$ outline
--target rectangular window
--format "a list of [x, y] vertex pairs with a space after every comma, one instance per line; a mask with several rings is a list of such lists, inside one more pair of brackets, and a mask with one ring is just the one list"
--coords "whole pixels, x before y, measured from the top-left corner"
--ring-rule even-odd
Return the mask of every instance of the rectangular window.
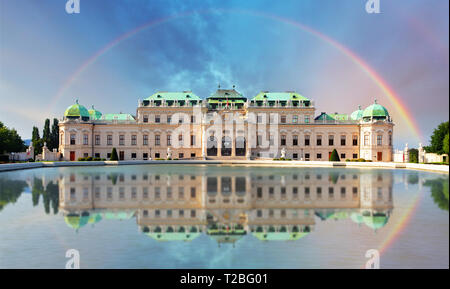
[[358, 144], [358, 136], [357, 135], [353, 135], [353, 142], [352, 140], [353, 146], [357, 146]]
[[178, 121], [179, 124], [182, 124], [183, 122], [183, 116], [180, 115]]
[[160, 153], [155, 153], [155, 157], [156, 159], [160, 158]]
[[388, 138], [389, 146], [392, 146], [392, 134], [389, 134]]
[[170, 124], [171, 123], [171, 119], [172, 119], [171, 115], [168, 115], [167, 118], [167, 123]]
[[317, 159], [321, 159], [322, 158], [322, 154], [320, 153], [317, 154]]
[[178, 136], [179, 145], [182, 146], [183, 146], [183, 136], [184, 135], [180, 134]]
[[132, 153], [131, 156], [132, 159], [136, 159], [137, 155], [136, 153]]
[[143, 135], [143, 145], [148, 145], [148, 135]]
[[286, 115], [281, 115], [281, 120], [279, 121], [283, 124], [287, 123], [286, 122]]
[[293, 159], [298, 159], [298, 154], [297, 153], [293, 153]]
[[95, 158], [100, 158], [100, 153], [96, 153], [94, 154]]
[[132, 135], [131, 138], [131, 143], [133, 146], [137, 145], [137, 135]]
[[305, 153], [305, 160], [309, 160], [310, 158], [310, 154], [309, 153]]
[[345, 146], [346, 144], [346, 136], [345, 135], [341, 135], [341, 146]]
[[70, 143], [71, 145], [75, 145], [76, 143], [76, 135], [74, 134], [70, 134]]
[[160, 123], [160, 115], [155, 115], [155, 123]]
[[297, 146], [298, 144], [298, 137], [299, 136], [295, 135], [293, 137], [293, 144], [292, 142], [293, 146]]
[[341, 153], [341, 157], [340, 155], [341, 160], [345, 160], [346, 156], [346, 154], [345, 153]]
[[317, 138], [316, 142], [317, 146], [321, 146], [322, 144], [322, 136], [318, 135], [320, 136], [317, 136]]
[[294, 124], [298, 123], [298, 116], [297, 115], [293, 115], [292, 121]]
[[88, 145], [88, 134], [84, 134], [83, 137], [83, 145]]
[[309, 146], [310, 144], [310, 137], [311, 136], [307, 135], [305, 137], [305, 146]]
[[195, 116], [192, 115], [191, 118], [191, 123], [195, 123]]
[[143, 153], [143, 159], [146, 160], [148, 159], [148, 153]]
[[107, 145], [112, 145], [113, 143], [112, 144], [113, 140], [113, 136], [111, 135], [107, 135]]
[[333, 135], [329, 135], [329, 146], [333, 146], [334, 144], [334, 136]]
[[367, 134], [365, 135], [364, 136], [364, 146], [369, 146], [369, 135]]
[[377, 135], [377, 145], [380, 146], [382, 145], [382, 135]]
[[148, 115], [144, 115], [143, 117], [143, 121], [144, 123], [148, 123]]
[[304, 118], [304, 122], [307, 123], [311, 122], [309, 120], [309, 116], [305, 116]]
[[123, 146], [125, 141], [125, 136], [123, 135], [119, 135], [119, 145]]
[[358, 154], [353, 154], [353, 159], [357, 159], [358, 158]]
[[281, 146], [286, 146], [286, 135], [282, 135], [281, 138]]
[[193, 146], [195, 145], [195, 139], [196, 141], [195, 135], [191, 135], [190, 138], [190, 145]]
[[96, 146], [100, 145], [100, 135], [95, 135], [95, 145], [98, 145]]
[[167, 135], [167, 146], [171, 146], [171, 135]]
[[261, 146], [262, 144], [262, 136], [261, 135], [257, 135], [257, 146]]
[[159, 146], [160, 144], [160, 135], [155, 135], [155, 146]]

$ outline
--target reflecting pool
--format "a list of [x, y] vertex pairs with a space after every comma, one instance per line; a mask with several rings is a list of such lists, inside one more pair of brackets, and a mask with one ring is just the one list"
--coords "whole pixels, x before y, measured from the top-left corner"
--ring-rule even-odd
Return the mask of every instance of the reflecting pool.
[[405, 170], [322, 168], [279, 168], [235, 166], [143, 165], [139, 166], [48, 168], [0, 173], [0, 268], [65, 268], [67, 262], [66, 251], [73, 248], [80, 252], [80, 268], [364, 268], [367, 261], [366, 252], [372, 249], [379, 250], [381, 268], [449, 268], [449, 176], [444, 174]]

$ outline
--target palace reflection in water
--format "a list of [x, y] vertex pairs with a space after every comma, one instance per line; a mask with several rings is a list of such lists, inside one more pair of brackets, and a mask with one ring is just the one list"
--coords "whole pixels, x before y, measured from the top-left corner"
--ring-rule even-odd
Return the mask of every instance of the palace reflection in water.
[[249, 234], [261, 240], [297, 240], [314, 231], [315, 224], [319, 219], [344, 219], [348, 218], [357, 223], [366, 225], [375, 230], [379, 229], [387, 223], [393, 208], [392, 186], [393, 182], [392, 172], [386, 171], [378, 173], [360, 171], [287, 169], [277, 173], [270, 169], [249, 170], [244, 168], [206, 168], [198, 169], [194, 167], [186, 175], [186, 170], [167, 169], [154, 170], [150, 173], [73, 173], [59, 176], [59, 208], [69, 226], [77, 230], [88, 224], [93, 224], [105, 219], [126, 219], [135, 218], [140, 231], [152, 238], [161, 241], [177, 240], [182, 241], [192, 240], [202, 234], [206, 234], [220, 243], [232, 243]]

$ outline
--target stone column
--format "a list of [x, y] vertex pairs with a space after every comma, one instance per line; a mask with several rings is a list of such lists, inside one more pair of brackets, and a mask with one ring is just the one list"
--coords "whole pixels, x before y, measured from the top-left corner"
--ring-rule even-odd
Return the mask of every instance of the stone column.
[[206, 128], [204, 125], [202, 128], [202, 137], [201, 142], [202, 148], [201, 146], [202, 152], [202, 157], [204, 161], [206, 158], [207, 141], [206, 134]]

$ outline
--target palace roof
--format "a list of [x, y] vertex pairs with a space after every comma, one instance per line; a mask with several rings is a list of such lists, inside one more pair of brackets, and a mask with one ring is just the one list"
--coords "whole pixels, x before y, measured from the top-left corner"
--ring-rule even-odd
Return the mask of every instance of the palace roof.
[[105, 120], [110, 121], [114, 120], [125, 121], [135, 121], [135, 117], [130, 114], [120, 113], [113, 113], [109, 114], [105, 114], [101, 116], [100, 120]]
[[202, 99], [191, 91], [183, 91], [181, 92], [157, 92], [154, 94], [145, 99], [146, 100], [150, 101], [151, 100], [158, 101], [156, 100], [177, 101], [200, 100]]
[[211, 94], [210, 98], [236, 98], [245, 99], [245, 98], [241, 93], [237, 92], [234, 88], [232, 89], [222, 89], [218, 88], [213, 94]]
[[254, 101], [265, 101], [263, 100], [272, 101], [289, 101], [287, 100], [296, 101], [309, 101], [309, 99], [296, 92], [270, 92], [264, 91], [266, 92], [261, 92], [252, 99]]

